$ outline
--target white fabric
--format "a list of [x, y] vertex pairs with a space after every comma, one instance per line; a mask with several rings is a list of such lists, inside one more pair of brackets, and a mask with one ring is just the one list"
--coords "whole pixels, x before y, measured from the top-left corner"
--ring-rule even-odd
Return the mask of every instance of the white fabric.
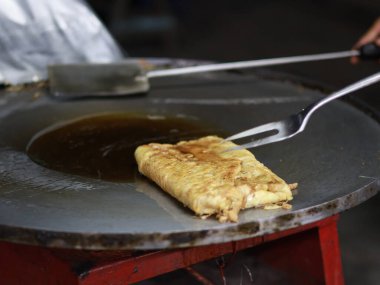
[[0, 0], [0, 83], [6, 83], [17, 84], [46, 79], [46, 66], [53, 63], [110, 62], [121, 60], [123, 56], [118, 46], [103, 25], [84, 1], [80, 0]]

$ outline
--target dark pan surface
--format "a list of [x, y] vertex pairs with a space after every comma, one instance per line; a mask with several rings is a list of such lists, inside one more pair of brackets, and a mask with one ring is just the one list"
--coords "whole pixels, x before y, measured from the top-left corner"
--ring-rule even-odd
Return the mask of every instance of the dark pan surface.
[[152, 89], [148, 95], [113, 99], [98, 99], [67, 101], [56, 101], [43, 94], [37, 99], [34, 92], [0, 93], [0, 240], [55, 247], [94, 249], [153, 249], [192, 246], [231, 241], [260, 235], [294, 227], [321, 219], [350, 208], [376, 194], [379, 189], [380, 151], [380, 125], [365, 114], [347, 103], [339, 101], [331, 103], [315, 114], [305, 132], [290, 140], [257, 148], [253, 150], [258, 159], [287, 181], [299, 183], [298, 193], [292, 202], [293, 210], [270, 210], [251, 209], [241, 212], [239, 223], [220, 224], [214, 219], [200, 220], [180, 204], [152, 184], [141, 178], [134, 183], [114, 183], [62, 173], [45, 168], [32, 162], [25, 153], [26, 145], [35, 133], [53, 124], [85, 115], [107, 112], [140, 112], [156, 115], [178, 115], [197, 118], [229, 133], [233, 133], [263, 123], [284, 118], [323, 96], [320, 92], [287, 82], [261, 79], [248, 75], [226, 74], [204, 75], [152, 80]]

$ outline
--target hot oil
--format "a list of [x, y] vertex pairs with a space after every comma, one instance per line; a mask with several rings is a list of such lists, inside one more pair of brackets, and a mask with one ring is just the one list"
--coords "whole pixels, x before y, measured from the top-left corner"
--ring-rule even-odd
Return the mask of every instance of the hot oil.
[[117, 182], [132, 182], [138, 174], [137, 167], [134, 156], [134, 152], [137, 146], [151, 142], [168, 143], [175, 143], [181, 140], [187, 140], [213, 134], [220, 134], [221, 132], [196, 120], [176, 117], [162, 117], [142, 115], [135, 115], [124, 113], [112, 113], [83, 118], [56, 127], [50, 128], [37, 134], [28, 145], [27, 152], [31, 159], [42, 166], [67, 173]]

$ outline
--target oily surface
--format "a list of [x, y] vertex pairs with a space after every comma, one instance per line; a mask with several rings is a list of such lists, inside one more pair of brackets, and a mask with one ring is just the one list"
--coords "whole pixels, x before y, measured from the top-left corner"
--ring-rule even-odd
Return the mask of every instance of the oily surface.
[[175, 142], [181, 139], [190, 138], [204, 134], [209, 131], [205, 125], [198, 121], [182, 118], [159, 116], [148, 116], [143, 114], [123, 113], [108, 113], [81, 118], [45, 130], [36, 135], [29, 144], [27, 152], [32, 160], [48, 168], [77, 175], [110, 181], [133, 182], [137, 174], [137, 167], [134, 157], [134, 151], [138, 145], [152, 141], [161, 142]]

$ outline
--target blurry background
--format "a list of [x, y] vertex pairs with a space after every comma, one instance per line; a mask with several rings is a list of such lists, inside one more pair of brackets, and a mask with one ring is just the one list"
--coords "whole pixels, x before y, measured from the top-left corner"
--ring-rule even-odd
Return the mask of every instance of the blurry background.
[[[238, 0], [231, 1], [221, 0], [217, 1], [183, 0], [137, 0], [133, 1], [121, 0], [90, 0], [90, 4], [129, 56], [136, 57], [162, 57], [227, 61], [243, 60], [328, 52], [350, 49], [355, 42], [369, 27], [374, 20], [380, 16], [380, 1], [366, 0], [304, 0], [260, 1]], [[343, 262], [347, 284], [380, 284], [380, 195], [341, 215], [340, 234]], [[338, 60], [280, 66], [271, 69], [303, 77], [322, 84], [333, 90], [380, 70], [380, 64], [368, 62], [354, 66], [346, 59]], [[364, 100], [380, 117], [380, 85], [360, 91], [359, 98]]]

